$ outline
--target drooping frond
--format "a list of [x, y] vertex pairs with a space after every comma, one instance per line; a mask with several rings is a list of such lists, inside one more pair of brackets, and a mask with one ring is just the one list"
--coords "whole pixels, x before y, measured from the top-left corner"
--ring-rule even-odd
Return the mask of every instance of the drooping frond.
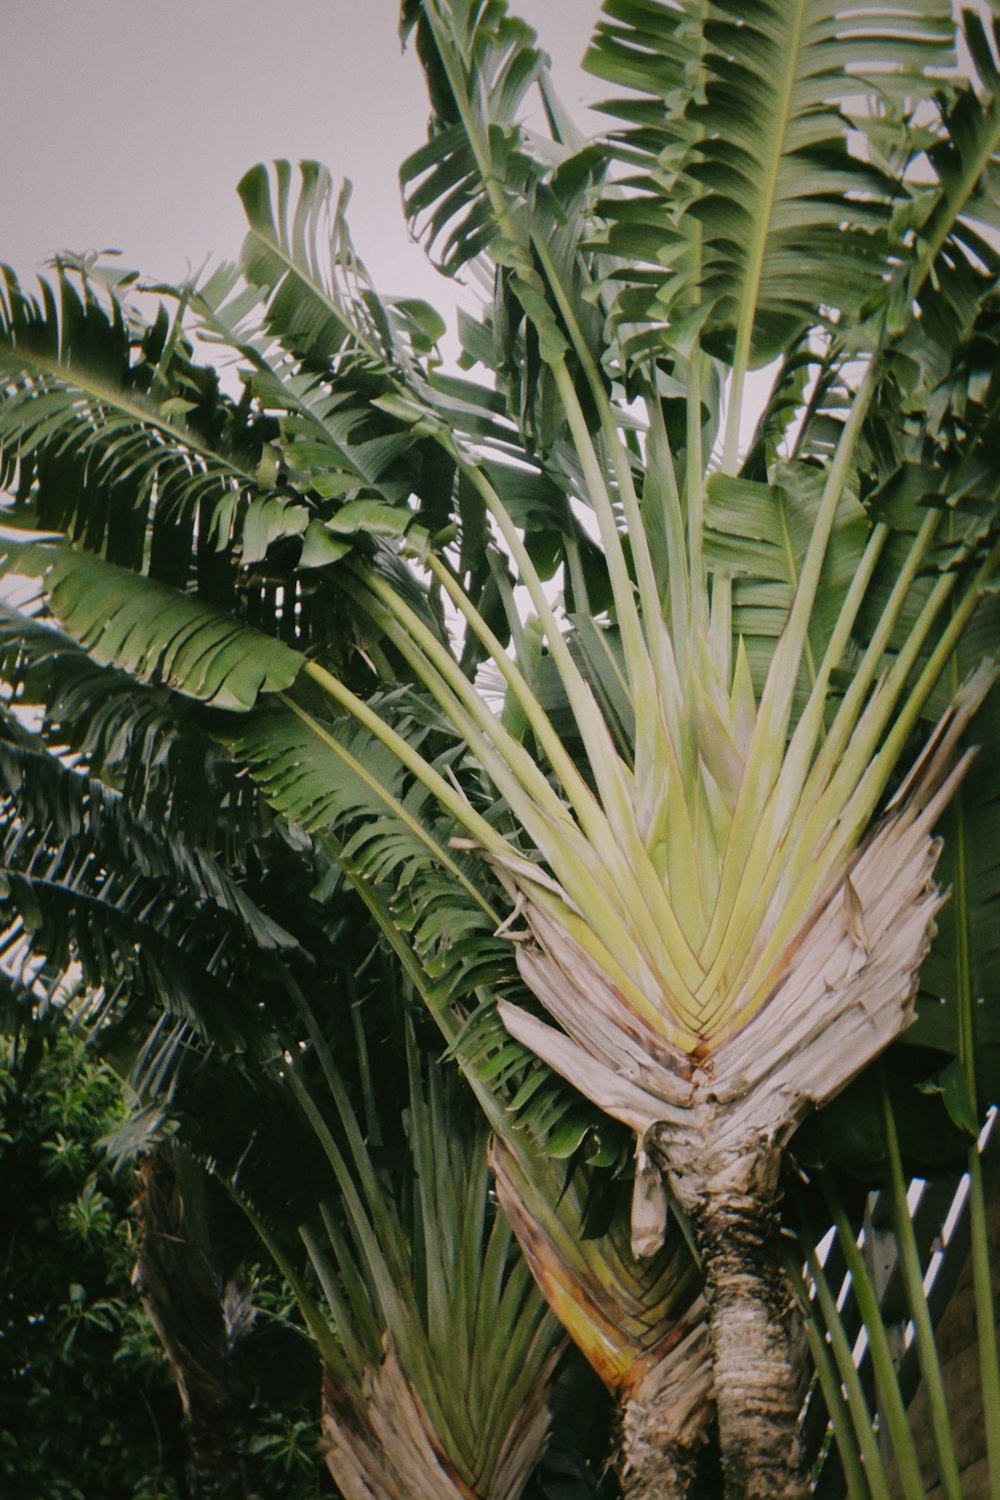
[[221, 396], [214, 373], [194, 364], [181, 334], [162, 309], [149, 327], [115, 298], [109, 306], [89, 278], [77, 284], [69, 270], [60, 268], [56, 290], [42, 282], [38, 301], [26, 295], [8, 272], [0, 307], [0, 372], [4, 393], [0, 433], [0, 461], [6, 482], [16, 481], [14, 518], [37, 529], [62, 531], [136, 571], [149, 563], [166, 578], [185, 584], [199, 554], [227, 543], [241, 500], [256, 493], [263, 438], [247, 421], [248, 413]]
[[300, 163], [298, 191], [293, 200], [291, 164], [281, 160], [273, 165], [273, 188], [267, 170], [259, 165], [246, 173], [238, 187], [249, 225], [240, 263], [249, 285], [261, 288], [267, 299], [267, 327], [275, 339], [300, 363], [324, 364], [341, 374], [350, 366], [363, 390], [365, 377], [375, 385], [381, 380], [408, 373], [415, 356], [427, 355], [445, 330], [443, 323], [429, 305], [412, 298], [383, 301], [375, 292], [350, 241], [345, 215], [349, 192], [345, 189], [336, 198], [329, 172], [316, 161]]
[[4, 543], [4, 570], [39, 577], [50, 609], [65, 630], [99, 662], [114, 665], [144, 681], [167, 686], [219, 708], [247, 710], [262, 693], [273, 693], [291, 686], [304, 662], [300, 654], [280, 641], [239, 622], [212, 605], [82, 551], [47, 543]]
[[[21, 997], [24, 1005], [64, 1004], [79, 987], [113, 1039], [112, 1025], [128, 1030], [138, 1014], [143, 1035], [152, 1024], [179, 1035], [191, 1025], [215, 1043], [236, 1052], [245, 1048], [248, 1033], [234, 994], [252, 951], [264, 956], [292, 946], [294, 940], [268, 917], [202, 852], [160, 842], [153, 829], [133, 819], [113, 793], [28, 743], [15, 727], [0, 753], [3, 796], [0, 800], [3, 948], [11, 963], [35, 976]], [[25, 779], [30, 777], [30, 797], [23, 793]]]

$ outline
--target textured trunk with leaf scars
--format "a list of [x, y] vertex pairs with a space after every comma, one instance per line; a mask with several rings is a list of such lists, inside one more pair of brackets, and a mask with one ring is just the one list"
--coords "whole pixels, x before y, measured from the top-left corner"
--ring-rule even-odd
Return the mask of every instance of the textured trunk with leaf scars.
[[140, 1223], [138, 1252], [134, 1277], [146, 1313], [156, 1330], [170, 1364], [182, 1404], [189, 1450], [188, 1476], [193, 1500], [246, 1500], [246, 1488], [238, 1441], [238, 1409], [234, 1397], [228, 1335], [219, 1284], [185, 1229], [180, 1187], [168, 1147], [157, 1146], [144, 1157], [137, 1171], [142, 1190], [136, 1205]]
[[675, 1133], [664, 1152], [650, 1141], [653, 1170], [658, 1167], [670, 1182], [688, 1217], [704, 1270], [713, 1391], [722, 1467], [721, 1481], [708, 1494], [728, 1500], [803, 1500], [808, 1491], [798, 1430], [802, 1398], [805, 1348], [792, 1295], [783, 1269], [779, 1242], [778, 1187], [780, 1153], [765, 1141], [730, 1136], [722, 1119], [707, 1105], [697, 1112], [692, 1131]]
[[798, 1434], [801, 1388], [799, 1350], [792, 1297], [779, 1260], [777, 1212], [754, 1199], [737, 1195], [709, 1201], [694, 1222], [705, 1265], [714, 1379], [726, 1500], [800, 1500], [808, 1491]]

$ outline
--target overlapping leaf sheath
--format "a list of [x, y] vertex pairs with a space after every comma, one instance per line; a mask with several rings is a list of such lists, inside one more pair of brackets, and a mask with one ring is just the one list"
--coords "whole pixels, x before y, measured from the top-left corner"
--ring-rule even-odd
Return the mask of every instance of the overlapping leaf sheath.
[[470, 1488], [435, 1435], [434, 1424], [401, 1365], [391, 1339], [387, 1335], [381, 1364], [364, 1373], [359, 1401], [338, 1388], [328, 1369], [323, 1376], [321, 1421], [325, 1462], [345, 1500], [439, 1500], [503, 1500], [520, 1495], [546, 1444], [548, 1433], [547, 1387], [552, 1369], [542, 1371], [537, 1387], [525, 1394], [522, 1419], [511, 1429], [485, 1484]]
[[[987, 673], [945, 717], [929, 747], [882, 820], [818, 893], [771, 963], [764, 1002], [751, 1008], [751, 996], [728, 997], [727, 1013], [747, 1019], [699, 1056], [672, 1048], [549, 914], [534, 905], [529, 888], [518, 891], [520, 914], [528, 927], [517, 948], [518, 966], [527, 984], [564, 1030], [561, 1034], [514, 1004], [500, 1003], [509, 1030], [637, 1135], [639, 1164], [634, 1205], [634, 1247], [648, 1254], [661, 1242], [665, 1202], [650, 1184], [662, 1156], [673, 1191], [688, 1211], [698, 1211], [706, 1193], [774, 1193], [779, 1150], [810, 1106], [826, 1102], [911, 1022], [918, 978], [942, 897], [932, 881], [938, 846], [931, 834], [966, 759], [953, 768], [954, 746], [992, 677]], [[665, 1002], [651, 993], [651, 1008]]]
[[456, 1084], [433, 1073], [425, 1079], [410, 1039], [407, 1148], [388, 1169], [377, 1162], [397, 1125], [375, 1095], [364, 1040], [358, 1032], [363, 1086], [360, 1101], [352, 1100], [315, 1021], [309, 1020], [322, 1078], [310, 1081], [300, 1068], [289, 1073], [291, 1086], [329, 1164], [337, 1191], [299, 1231], [326, 1307], [322, 1311], [279, 1245], [323, 1360], [322, 1423], [326, 1464], [346, 1500], [433, 1500], [517, 1500], [543, 1453], [549, 1433], [549, 1388], [566, 1340], [516, 1251], [509, 1225], [491, 1200], [484, 1131], [463, 1120]]
[[[616, 1223], [600, 1238], [583, 1237], [584, 1205], [579, 1187], [572, 1182], [560, 1185], [551, 1164], [541, 1165], [521, 1137], [493, 1141], [491, 1155], [498, 1195], [535, 1278], [562, 1323], [620, 1405], [621, 1445], [616, 1459], [626, 1496], [666, 1494], [677, 1498], [698, 1494], [698, 1475], [713, 1415], [711, 1357], [701, 1277], [685, 1238], [678, 1232], [656, 1258], [640, 1264], [631, 1251], [625, 1225]], [[526, 1171], [525, 1151], [530, 1151], [531, 1166]]]

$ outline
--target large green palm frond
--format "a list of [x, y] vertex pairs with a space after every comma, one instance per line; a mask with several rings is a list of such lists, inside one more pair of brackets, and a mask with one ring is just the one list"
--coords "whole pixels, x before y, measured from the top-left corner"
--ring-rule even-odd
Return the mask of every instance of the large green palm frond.
[[965, 332], [974, 321], [983, 294], [983, 276], [995, 278], [998, 265], [995, 239], [998, 174], [1000, 170], [1000, 114], [997, 104], [1000, 76], [997, 69], [998, 25], [970, 9], [962, 12], [961, 27], [967, 61], [961, 81], [953, 81], [951, 90], [939, 82], [938, 125], [916, 147], [926, 149], [935, 173], [934, 185], [916, 193], [906, 229], [915, 233], [921, 248], [917, 272], [902, 295], [913, 294], [920, 298], [922, 337], [903, 338], [907, 355], [942, 371], [956, 326]]
[[270, 635], [238, 621], [218, 607], [81, 550], [46, 542], [19, 543], [11, 540], [5, 543], [4, 570], [23, 577], [39, 577], [48, 611], [98, 663], [114, 665], [146, 683], [176, 685], [193, 698], [223, 709], [248, 709], [262, 693], [275, 693], [291, 686], [302, 665], [301, 654]]
[[[78, 547], [175, 588], [198, 591], [204, 599], [288, 640], [339, 642], [347, 663], [355, 635], [324, 572], [307, 577], [360, 544], [377, 549], [380, 537], [402, 535], [415, 518], [404, 504], [412, 489], [433, 488], [437, 474], [424, 474], [418, 447], [398, 420], [377, 412], [370, 401], [387, 387], [384, 374], [372, 381], [354, 360], [331, 370], [335, 391], [310, 368], [296, 384], [267, 362], [271, 339], [252, 354], [264, 390], [283, 392], [277, 411], [267, 415], [248, 384], [239, 403], [221, 393], [215, 372], [194, 362], [182, 325], [190, 293], [176, 294], [172, 325], [163, 304], [150, 325], [136, 302], [105, 295], [91, 268], [59, 265], [56, 289], [43, 282], [39, 299], [31, 299], [9, 275], [0, 318], [0, 365], [5, 397], [0, 432], [0, 464], [12, 495], [8, 521], [23, 528], [63, 533]], [[229, 301], [234, 276], [223, 267], [211, 282], [237, 330], [248, 303], [264, 318], [258, 295], [251, 291], [235, 310]], [[419, 317], [401, 314], [397, 321], [415, 338]], [[283, 453], [281, 417], [291, 451]]]
[[212, 738], [192, 700], [135, 682], [130, 676], [94, 662], [88, 653], [51, 623], [27, 610], [0, 609], [0, 665], [13, 702], [21, 713], [38, 717], [37, 732], [51, 752], [66, 754], [119, 794], [135, 815], [199, 848], [224, 849], [230, 868], [244, 870], [267, 837], [268, 812], [251, 782], [238, 775], [218, 741]]
[[[330, 175], [305, 162], [294, 193], [286, 164], [278, 162], [271, 173], [256, 167], [240, 185], [251, 226], [240, 265], [245, 282], [225, 266], [208, 277], [191, 298], [206, 337], [237, 350], [250, 364], [259, 401], [280, 423], [279, 447], [290, 479], [342, 503], [308, 523], [302, 560], [305, 567], [370, 556], [360, 539], [375, 537], [419, 553], [434, 536], [450, 536], [458, 519], [458, 573], [473, 600], [491, 592], [495, 575], [485, 560], [489, 535], [483, 498], [438, 437], [434, 424], [443, 423], [473, 440], [546, 577], [551, 575], [566, 549], [578, 550], [586, 577], [600, 579], [600, 557], [567, 502], [567, 480], [559, 467], [548, 474], [539, 458], [526, 465], [523, 441], [497, 392], [482, 384], [443, 375], [419, 358], [426, 351], [418, 330], [431, 326], [429, 310], [409, 299], [381, 300], [352, 248], [343, 218], [343, 198], [336, 195]], [[390, 580], [418, 610], [422, 601], [398, 565]], [[498, 633], [505, 637], [510, 628], [496, 599], [486, 604]], [[385, 548], [374, 553], [375, 566], [386, 570], [390, 559]], [[318, 346], [294, 333], [301, 324]], [[490, 362], [495, 370], [503, 357], [495, 351]], [[319, 243], [321, 225], [332, 237]], [[309, 227], [292, 234], [289, 223]]]
[[585, 64], [593, 73], [631, 93], [604, 107], [621, 123], [610, 141], [630, 190], [605, 198], [608, 249], [620, 256], [627, 300], [619, 315], [663, 327], [665, 349], [677, 350], [699, 330], [703, 348], [724, 357], [734, 370], [731, 409], [739, 410], [745, 372], [781, 354], [799, 330], [815, 325], [819, 307], [826, 317], [860, 312], [880, 289], [900, 187], [844, 129], [848, 121], [862, 135], [870, 124], [885, 136], [930, 95], [935, 74], [954, 60], [952, 17], [947, 5], [905, 4], [874, 17], [849, 5], [833, 6], [800, 0], [749, 8], [737, 17], [726, 6], [609, 1]]
[[14, 478], [16, 495], [30, 515], [25, 524], [62, 531], [127, 566], [140, 569], [148, 557], [171, 581], [186, 582], [197, 552], [227, 537], [241, 497], [255, 493], [262, 437], [247, 424], [247, 413], [221, 395], [213, 372], [195, 366], [176, 319], [172, 326], [164, 307], [149, 326], [118, 296], [108, 298], [87, 270], [59, 264], [56, 290], [43, 281], [38, 299], [30, 297], [7, 272], [0, 316], [0, 369], [5, 383], [4, 420], [0, 441], [6, 479]]
[[[432, 133], [427, 145], [408, 157], [400, 169], [406, 212], [431, 252], [438, 250], [443, 270], [452, 275], [489, 246], [496, 233], [489, 183], [483, 176], [484, 159], [511, 189], [528, 191], [536, 172], [532, 150], [526, 148], [519, 120], [528, 91], [543, 78], [546, 60], [538, 48], [534, 31], [509, 13], [505, 3], [485, 5], [404, 5], [400, 31], [404, 40], [415, 30], [417, 48], [426, 73], [434, 116]], [[480, 119], [472, 119], [465, 103], [471, 91], [484, 98], [493, 136], [488, 141]]]
[[[196, 1038], [227, 1056], [269, 1056], [272, 1044], [255, 1009], [245, 1003], [248, 983], [275, 997], [275, 976], [288, 964], [306, 963], [301, 940], [284, 924], [298, 920], [293, 903], [282, 911], [266, 881], [248, 879], [246, 863], [228, 861], [222, 840], [214, 847], [152, 822], [123, 795], [80, 762], [68, 762], [64, 746], [4, 715], [0, 740], [3, 947], [8, 970], [23, 977], [18, 1003], [24, 1019], [48, 1011], [84, 1028], [123, 1071], [157, 1081], [161, 1099], [169, 1097], [185, 1065], [189, 1046]], [[15, 1008], [7, 1020], [14, 1031], [23, 1020]]]
[[279, 344], [298, 361], [342, 374], [351, 366], [363, 394], [365, 378], [376, 389], [394, 374], [407, 375], [433, 349], [445, 326], [429, 304], [406, 298], [381, 299], [375, 292], [352, 245], [345, 215], [350, 190], [344, 188], [335, 196], [329, 171], [313, 160], [300, 163], [298, 187], [294, 188], [290, 163], [275, 162], [272, 175], [259, 165], [245, 174], [238, 189], [249, 222], [240, 260], [247, 282], [268, 292], [267, 327]]

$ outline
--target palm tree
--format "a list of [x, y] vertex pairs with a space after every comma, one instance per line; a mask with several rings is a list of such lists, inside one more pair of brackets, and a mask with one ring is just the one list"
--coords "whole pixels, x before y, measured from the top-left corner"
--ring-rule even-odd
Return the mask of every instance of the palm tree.
[[[429, 140], [403, 167], [410, 215], [447, 271], [485, 268], [491, 301], [464, 341], [489, 384], [442, 375], [430, 357], [439, 326], [424, 305], [378, 299], [353, 252], [328, 177], [314, 164], [250, 172], [240, 186], [250, 225], [240, 269], [224, 267], [180, 298], [207, 336], [238, 351], [249, 370], [244, 401], [227, 405], [182, 353], [181, 323], [164, 317], [132, 338], [134, 364], [109, 351], [131, 337], [120, 287], [101, 316], [92, 298], [36, 307], [13, 288], [4, 315], [6, 397], [0, 423], [24, 522], [71, 538], [9, 546], [12, 568], [38, 577], [47, 611], [96, 658], [242, 718], [231, 745], [281, 814], [310, 829], [363, 813], [341, 853], [363, 883], [394, 881], [409, 922], [387, 908], [383, 930], [406, 937], [467, 1010], [506, 939], [532, 1000], [499, 1004], [511, 1041], [494, 1070], [515, 1077], [533, 1053], [635, 1135], [634, 1253], [659, 1251], [670, 1200], [687, 1223], [705, 1272], [712, 1379], [727, 1497], [804, 1494], [791, 1297], [777, 1243], [783, 1149], [808, 1110], [832, 1097], [908, 1027], [937, 912], [935, 825], [965, 768], [956, 744], [993, 681], [989, 667], [955, 681], [956, 653], [1000, 567], [995, 521], [992, 193], [1000, 128], [994, 43], [974, 15], [962, 21], [975, 76], [955, 75], [951, 15], [915, 0], [884, 15], [791, 0], [738, 17], [715, 5], [609, 0], [587, 63], [630, 95], [607, 106], [615, 127], [600, 141], [580, 142], [552, 94], [533, 35], [498, 0], [414, 0], [402, 9], [427, 74], [434, 117]], [[550, 131], [543, 144], [518, 122], [527, 90], [538, 83]], [[630, 1493], [655, 1493], [659, 1452], [636, 1445]], [[746, 438], [749, 372], [770, 368], [770, 397]], [[675, 1492], [694, 1493], [695, 1465], [678, 1464]], [[129, 495], [127, 522], [108, 502]], [[663, 1388], [643, 1398], [669, 1411]]]

